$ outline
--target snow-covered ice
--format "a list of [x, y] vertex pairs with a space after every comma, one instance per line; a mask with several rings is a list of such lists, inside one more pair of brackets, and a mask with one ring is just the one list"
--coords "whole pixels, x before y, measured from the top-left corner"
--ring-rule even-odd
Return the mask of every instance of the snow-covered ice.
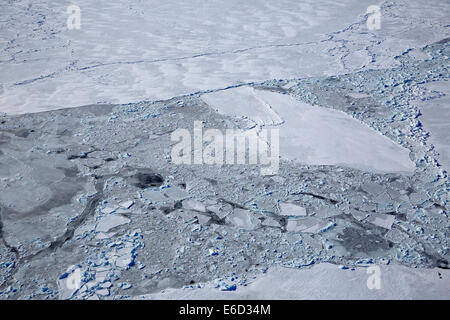
[[256, 124], [267, 127], [275, 124], [279, 124], [276, 128], [280, 129], [280, 156], [303, 164], [318, 165], [339, 165], [378, 172], [399, 172], [410, 173], [414, 171], [415, 167], [409, 157], [409, 151], [362, 123], [343, 112], [332, 109], [312, 106], [297, 100], [290, 96], [263, 90], [237, 88], [206, 95], [205, 101], [209, 102], [213, 108], [219, 109], [221, 113], [243, 117], [253, 120]]
[[428, 299], [446, 299], [450, 293], [450, 270], [430, 269], [413, 269], [402, 266], [392, 265], [378, 265], [380, 277], [380, 287], [371, 288], [367, 285], [371, 275], [367, 267], [360, 267], [353, 270], [349, 269], [343, 270], [332, 264], [321, 264], [308, 269], [275, 268], [260, 276], [246, 286], [239, 287], [232, 293], [219, 290], [211, 283], [206, 284], [200, 289], [169, 289], [161, 293], [151, 294], [135, 297], [141, 299], [185, 299], [189, 300], [204, 299], [249, 299], [253, 300], [288, 299], [313, 300], [320, 299], [333, 299], [342, 300], [346, 299], [393, 300]]
[[238, 0], [220, 1], [195, 0], [184, 3], [173, 0], [144, 2], [139, 0], [121, 1], [99, 1], [79, 0], [75, 3], [81, 8], [81, 29], [67, 30], [67, 4], [56, 0], [23, 0], [0, 3], [0, 60], [1, 64], [0, 83], [0, 112], [24, 113], [102, 103], [125, 103], [168, 98], [202, 90], [216, 89], [242, 83], [272, 79], [307, 77], [355, 71], [364, 68], [385, 68], [396, 64], [393, 57], [411, 48], [418, 48], [448, 36], [450, 32], [442, 27], [448, 24], [448, 10], [444, 2], [437, 0], [429, 1], [425, 10], [420, 0], [405, 0], [382, 6], [382, 29], [373, 31], [366, 29], [366, 9], [375, 3], [371, 0], [352, 0], [341, 3], [332, 0], [284, 1], [271, 2], [260, 0], [244, 3]]

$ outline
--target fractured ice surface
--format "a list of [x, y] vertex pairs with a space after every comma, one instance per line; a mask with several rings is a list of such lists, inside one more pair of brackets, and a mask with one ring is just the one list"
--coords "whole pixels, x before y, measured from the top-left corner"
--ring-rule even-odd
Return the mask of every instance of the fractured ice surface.
[[[363, 15], [367, 2], [351, 12], [334, 2], [311, 1], [306, 10], [292, 11], [310, 2], [240, 3], [227, 16], [222, 13], [236, 2], [211, 3], [210, 11], [167, 2], [152, 11], [144, 4], [116, 2], [97, 17], [99, 3], [81, 1], [84, 19], [80, 33], [64, 33], [58, 11], [61, 5], [44, 6], [46, 2], [37, 0], [25, 8], [20, 0], [1, 7], [1, 24], [6, 25], [0, 57], [1, 72], [0, 103], [7, 112], [18, 113], [99, 102], [124, 101], [125, 105], [102, 104], [17, 116], [0, 115], [0, 299], [120, 299], [159, 296], [162, 289], [177, 297], [177, 288], [201, 296], [205, 286], [210, 298], [220, 293], [273, 298], [274, 281], [283, 289], [292, 284], [298, 289], [283, 291], [286, 297], [299, 297], [307, 283], [326, 294], [361, 293], [361, 285], [367, 294], [365, 266], [380, 265], [387, 277], [385, 290], [378, 293], [391, 297], [401, 286], [401, 297], [448, 296], [449, 227], [450, 185], [447, 172], [439, 165], [446, 146], [433, 139], [443, 132], [421, 118], [417, 101], [431, 96], [423, 87], [448, 78], [449, 46], [446, 10], [449, 4], [432, 1], [426, 9], [417, 0], [382, 4], [382, 30], [367, 32]], [[289, 161], [282, 157], [277, 175], [260, 176], [260, 165], [178, 165], [172, 162], [170, 133], [179, 128], [191, 128], [194, 121], [201, 121], [207, 128], [247, 130], [251, 125], [290, 129], [284, 134], [285, 153], [305, 160], [312, 153], [314, 162]], [[284, 268], [266, 284], [246, 292], [252, 282], [276, 267]], [[68, 277], [68, 266], [75, 266], [82, 276], [75, 286], [59, 281]], [[205, 23], [186, 34], [186, 25], [195, 21], [186, 12], [205, 15]], [[340, 289], [322, 290], [329, 283], [325, 275], [333, 276]], [[324, 154], [298, 151], [299, 142]], [[62, 31], [41, 41], [33, 41], [54, 29]], [[138, 40], [120, 32], [135, 27]], [[98, 28], [108, 30], [103, 40], [96, 40]], [[173, 23], [167, 34], [161, 24], [166, 18]], [[117, 16], [129, 23], [125, 27], [117, 25]], [[147, 35], [157, 45], [148, 50]], [[363, 150], [372, 152], [370, 160], [359, 153]], [[158, 97], [166, 100], [129, 103]], [[359, 279], [357, 286], [348, 286], [355, 277]], [[26, 29], [23, 33], [10, 33], [15, 28]], [[43, 14], [46, 18], [43, 24], [35, 20]], [[301, 43], [306, 33], [312, 43]], [[296, 204], [285, 215], [286, 204]], [[324, 166], [333, 157], [341, 161]], [[340, 24], [335, 26], [325, 25], [318, 20]], [[332, 19], [346, 11], [344, 19]], [[331, 134], [332, 146], [323, 133]], [[310, 18], [320, 12], [321, 18]]]

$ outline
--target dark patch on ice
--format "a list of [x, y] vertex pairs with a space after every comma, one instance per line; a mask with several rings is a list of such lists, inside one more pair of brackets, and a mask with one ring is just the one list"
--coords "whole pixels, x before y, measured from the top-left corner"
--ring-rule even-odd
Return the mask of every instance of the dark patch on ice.
[[22, 138], [26, 138], [30, 135], [31, 131], [27, 129], [18, 129], [20, 130], [16, 130], [13, 132], [15, 136]]
[[38, 216], [47, 214], [51, 209], [61, 207], [65, 205], [70, 204], [74, 196], [79, 192], [84, 190], [84, 185], [87, 177], [76, 177], [75, 169], [71, 169], [64, 169], [65, 178], [64, 178], [56, 183], [48, 186], [52, 192], [52, 194], [50, 198], [42, 204], [37, 206], [26, 212], [21, 212], [8, 208], [5, 209], [7, 218], [10, 219], [25, 217], [29, 215]]
[[174, 208], [177, 209], [181, 209], [182, 207], [182, 202], [181, 201], [177, 201], [176, 203], [175, 201]]
[[216, 186], [218, 185], [218, 181], [214, 179], [210, 178], [205, 178], [205, 180], [209, 182], [210, 183], [212, 184], [210, 185]]
[[450, 42], [450, 36], [449, 38], [445, 38], [441, 40], [440, 39], [437, 43], [436, 41], [435, 44], [444, 44], [448, 42]]
[[2, 134], [1, 136], [0, 134], [0, 145], [7, 144], [10, 142], [11, 138], [8, 136]]
[[72, 136], [73, 133], [69, 130], [67, 129], [60, 129], [62, 130], [58, 130], [56, 133], [57, 136], [64, 136], [68, 137]]
[[353, 228], [349, 227], [344, 229], [342, 234], [338, 238], [342, 240], [342, 244], [351, 254], [363, 253], [367, 254], [381, 250], [387, 251], [391, 248], [390, 241], [386, 240], [381, 236], [371, 232], [369, 232], [365, 229]]
[[438, 259], [436, 262], [436, 266], [439, 268], [444, 269], [450, 269], [449, 266], [449, 264], [447, 260], [442, 259]]
[[79, 172], [78, 168], [75, 166], [76, 167], [66, 168], [62, 168], [58, 167], [56, 168], [63, 171], [65, 176], [71, 178], [76, 177]]
[[176, 210], [175, 208], [164, 206], [165, 207], [161, 207], [160, 209], [164, 214], [168, 214]]
[[140, 172], [133, 176], [137, 180], [134, 185], [139, 188], [144, 189], [150, 187], [159, 187], [163, 184], [164, 180], [164, 179], [161, 175], [154, 173], [146, 173]]
[[85, 153], [84, 153], [80, 155], [70, 155], [66, 158], [69, 160], [80, 159], [85, 159], [87, 158], [87, 154]]

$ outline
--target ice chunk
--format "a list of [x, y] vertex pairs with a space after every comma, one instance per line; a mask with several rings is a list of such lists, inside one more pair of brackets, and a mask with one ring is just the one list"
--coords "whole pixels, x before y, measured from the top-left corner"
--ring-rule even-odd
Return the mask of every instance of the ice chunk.
[[134, 202], [130, 200], [123, 202], [119, 204], [122, 208], [128, 209], [135, 204], [134, 203]]
[[178, 201], [188, 198], [190, 196], [189, 193], [184, 190], [177, 187], [171, 187], [166, 189], [165, 188], [164, 192], [169, 198], [173, 200]]
[[122, 290], [127, 290], [133, 287], [132, 286], [132, 285], [126, 282], [121, 282], [123, 283], [119, 283], [119, 288], [124, 289]]
[[59, 299], [70, 299], [81, 287], [83, 283], [81, 280], [81, 270], [80, 266], [70, 266], [65, 273], [58, 278], [57, 283], [59, 291]]
[[118, 226], [130, 223], [131, 220], [125, 217], [118, 215], [110, 215], [103, 217], [98, 223], [95, 230], [98, 232], [107, 232], [113, 228], [117, 227]]
[[362, 190], [373, 196], [375, 196], [381, 194], [385, 189], [383, 186], [377, 183], [370, 182], [366, 182], [361, 185]]
[[342, 214], [342, 210], [341, 212], [339, 209], [331, 207], [322, 207], [324, 208], [319, 208], [315, 213], [315, 217], [322, 218], [327, 218], [336, 216]]
[[183, 208], [185, 209], [202, 212], [206, 212], [206, 208], [204, 204], [198, 201], [193, 199], [191, 199], [183, 201]]
[[101, 232], [97, 233], [95, 237], [100, 240], [108, 239], [115, 235], [115, 232], [110, 232], [106, 233], [104, 232]]
[[306, 209], [302, 207], [292, 203], [280, 203], [280, 215], [287, 216], [306, 216]]
[[102, 296], [109, 296], [109, 294], [110, 294], [108, 289], [105, 288], [105, 289], [96, 290], [96, 294]]
[[246, 229], [249, 230], [253, 230], [257, 228], [261, 223], [259, 219], [257, 219], [251, 211], [245, 209], [235, 208], [233, 211], [233, 213], [227, 216], [226, 220], [230, 223], [240, 228]]
[[270, 217], [266, 217], [263, 221], [262, 224], [263, 226], [274, 227], [280, 227], [280, 226], [279, 222], [274, 219]]
[[119, 208], [116, 206], [108, 206], [104, 208], [100, 211], [105, 214], [110, 214], [116, 211]]
[[367, 219], [367, 221], [375, 225], [382, 227], [386, 229], [391, 229], [392, 225], [393, 224], [395, 220], [395, 216], [393, 215], [378, 213], [372, 213]]
[[320, 231], [324, 228], [328, 226], [328, 222], [321, 219], [319, 219], [312, 217], [307, 217], [309, 218], [304, 218], [288, 219], [287, 225], [286, 226], [286, 230], [288, 231], [295, 232], [299, 232], [316, 233]]
[[146, 189], [146, 190], [142, 192], [142, 196], [146, 199], [151, 201], [152, 203], [165, 202], [169, 200], [170, 199], [166, 197], [162, 191], [158, 190]]
[[208, 206], [207, 209], [208, 210], [214, 213], [221, 219], [225, 218], [228, 214], [230, 214], [233, 210], [232, 206], [228, 204], [222, 204], [217, 204]]
[[115, 263], [116, 266], [122, 268], [128, 268], [128, 267], [133, 265], [133, 260], [134, 260], [132, 256], [131, 255], [129, 256], [123, 256], [118, 258]]

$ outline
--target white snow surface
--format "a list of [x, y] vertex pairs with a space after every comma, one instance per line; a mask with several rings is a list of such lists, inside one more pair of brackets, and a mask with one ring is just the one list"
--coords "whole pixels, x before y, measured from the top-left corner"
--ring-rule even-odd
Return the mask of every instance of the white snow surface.
[[424, 8], [421, 0], [400, 0], [385, 6], [381, 1], [381, 30], [368, 30], [366, 24], [366, 11], [369, 6], [378, 4], [372, 0], [350, 0], [343, 2], [328, 0], [277, 1], [257, 0], [244, 2], [237, 0], [218, 1], [132, 0], [105, 1], [78, 0], [75, 4], [81, 8], [81, 29], [67, 29], [67, 7], [73, 3], [56, 0], [18, 0], [0, 2], [0, 112], [17, 114], [102, 103], [127, 103], [168, 98], [199, 91], [222, 88], [247, 82], [337, 74], [371, 68], [383, 68], [395, 65], [393, 57], [410, 48], [417, 48], [449, 36], [450, 32], [445, 26], [450, 23], [447, 4], [440, 0], [430, 0]]
[[380, 285], [379, 289], [366, 284], [371, 282], [374, 271], [365, 267], [359, 267], [354, 270], [349, 269], [343, 270], [332, 264], [324, 263], [308, 269], [295, 269], [279, 267], [271, 269], [265, 274], [256, 278], [253, 282], [246, 286], [237, 286], [236, 291], [222, 291], [216, 287], [215, 281], [203, 284], [201, 288], [167, 289], [162, 292], [134, 297], [138, 299], [171, 299], [202, 300], [225, 299], [263, 300], [300, 299], [304, 300], [317, 299], [379, 299], [405, 300], [414, 299], [448, 299], [450, 292], [450, 270], [434, 269], [415, 269], [397, 265], [379, 265]]
[[291, 96], [263, 90], [255, 90], [251, 88], [235, 88], [207, 94], [205, 100], [222, 113], [243, 117], [253, 120], [256, 124], [268, 127], [273, 124], [282, 123], [272, 128], [279, 128], [280, 142], [280, 157], [310, 165], [338, 165], [382, 173], [393, 172], [412, 173], [416, 167], [409, 157], [409, 151], [366, 125], [343, 112], [332, 109], [312, 106], [297, 100]]

